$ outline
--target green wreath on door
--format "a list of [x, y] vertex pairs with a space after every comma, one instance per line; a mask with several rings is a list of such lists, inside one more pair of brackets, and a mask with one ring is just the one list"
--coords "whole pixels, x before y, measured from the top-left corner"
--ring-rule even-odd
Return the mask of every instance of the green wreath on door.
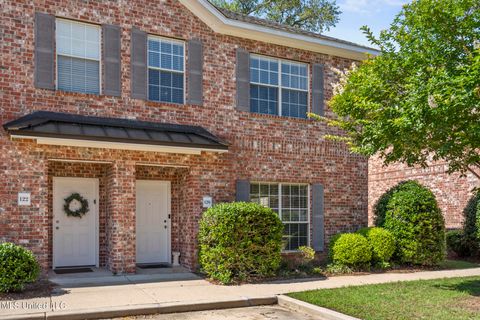
[[[81, 218], [83, 216], [89, 211], [89, 207], [88, 200], [84, 198], [78, 193], [72, 193], [70, 196], [64, 199], [65, 202], [64, 207], [64, 211], [66, 214], [68, 216]], [[78, 201], [80, 203], [80, 207], [79, 208], [75, 210], [71, 210], [71, 204], [74, 200]]]

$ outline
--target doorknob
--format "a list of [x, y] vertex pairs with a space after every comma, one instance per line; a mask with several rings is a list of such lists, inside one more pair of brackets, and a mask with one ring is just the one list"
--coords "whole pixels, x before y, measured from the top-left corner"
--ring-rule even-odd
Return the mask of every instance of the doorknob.
[[59, 227], [57, 225], [56, 229], [59, 230]]
[[[164, 225], [164, 228], [167, 229], [167, 225]], [[58, 227], [57, 228], [58, 230]]]

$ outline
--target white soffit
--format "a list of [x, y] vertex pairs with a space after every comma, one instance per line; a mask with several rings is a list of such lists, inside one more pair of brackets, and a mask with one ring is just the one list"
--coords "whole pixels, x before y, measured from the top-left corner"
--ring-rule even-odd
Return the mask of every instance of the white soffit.
[[357, 60], [366, 60], [367, 54], [378, 55], [379, 51], [358, 45], [343, 42], [332, 39], [324, 39], [277, 29], [269, 27], [228, 18], [225, 16], [210, 3], [206, 0], [178, 0], [215, 32], [222, 34], [250, 39], [285, 46], [326, 54]]

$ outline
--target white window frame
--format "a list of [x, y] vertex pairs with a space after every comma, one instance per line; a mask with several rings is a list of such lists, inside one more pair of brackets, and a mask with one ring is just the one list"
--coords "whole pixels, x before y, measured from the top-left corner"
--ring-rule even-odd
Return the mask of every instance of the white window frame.
[[[159, 103], [166, 103], [180, 105], [185, 105], [186, 103], [186, 48], [185, 41], [177, 39], [160, 36], [156, 35], [148, 34], [147, 37], [147, 49], [146, 47], [147, 53], [147, 97], [149, 97], [149, 74], [148, 70], [151, 69], [167, 72], [178, 73], [183, 75], [183, 84], [182, 97], [183, 103], [172, 102], [168, 102], [159, 100], [152, 100], [148, 99], [148, 101]], [[183, 50], [183, 71], [181, 72], [174, 70], [167, 69], [159, 67], [151, 67], [149, 63], [148, 42], [151, 39], [157, 39], [177, 43], [182, 44]]]
[[[84, 22], [79, 21], [60, 17], [56, 17], [55, 20], [55, 86], [56, 90], [60, 90], [58, 87], [58, 56], [68, 57], [86, 60], [94, 61], [98, 61], [99, 65], [99, 91], [98, 95], [102, 95], [103, 88], [102, 81], [102, 54], [103, 56], [102, 47], [102, 33], [101, 26], [97, 24]], [[57, 32], [57, 22], [60, 20], [67, 21], [67, 22], [76, 24], [92, 26], [99, 29], [99, 58], [98, 60], [91, 58], [81, 57], [74, 55], [59, 54], [57, 50], [56, 44]], [[83, 92], [61, 90], [66, 92], [81, 93]], [[90, 94], [97, 95], [92, 93], [83, 93], [84, 94]]]
[[[278, 95], [277, 116], [299, 119], [304, 119], [306, 118], [287, 116], [282, 115], [282, 91], [283, 89], [307, 92], [307, 112], [310, 112], [310, 86], [311, 82], [310, 73], [310, 66], [308, 63], [291, 60], [271, 57], [268, 56], [251, 53], [249, 58], [253, 57], [265, 60], [276, 61], [278, 64], [278, 76], [277, 85], [274, 85], [251, 81], [251, 77], [249, 80], [250, 85], [254, 85], [270, 87], [278, 89]], [[283, 86], [281, 80], [282, 72], [281, 68], [283, 63], [305, 65], [307, 72], [307, 90], [302, 89], [294, 88]], [[265, 113], [253, 112], [254, 113], [264, 114]], [[250, 74], [250, 68], [249, 71]]]
[[[284, 224], [307, 224], [307, 230], [308, 234], [307, 239], [307, 246], [311, 246], [311, 224], [310, 226], [311, 218], [310, 219], [311, 211], [311, 207], [310, 184], [306, 183], [280, 183], [276, 182], [256, 181], [251, 181], [250, 184], [269, 185], [278, 185], [278, 215], [283, 225]], [[284, 185], [287, 186], [297, 185], [298, 186], [307, 186], [307, 221], [285, 222], [282, 219], [282, 199], [281, 201], [282, 193], [282, 188]], [[299, 252], [299, 250], [283, 250], [282, 248], [282, 252], [287, 253], [293, 252], [291, 253]], [[250, 196], [250, 189], [249, 194]], [[283, 233], [282, 236], [283, 239]]]

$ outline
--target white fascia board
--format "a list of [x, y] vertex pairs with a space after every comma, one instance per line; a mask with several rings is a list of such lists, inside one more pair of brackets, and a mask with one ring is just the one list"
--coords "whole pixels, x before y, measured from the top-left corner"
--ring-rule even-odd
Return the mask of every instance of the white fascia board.
[[206, 0], [178, 0], [215, 32], [222, 34], [250, 39], [290, 47], [356, 60], [363, 60], [367, 58], [367, 54], [374, 55], [379, 55], [377, 50], [333, 40], [319, 38], [285, 31], [227, 18]]
[[36, 140], [37, 144], [44, 145], [69, 146], [76, 147], [97, 148], [139, 151], [186, 154], [200, 155], [202, 151], [207, 152], [223, 153], [228, 152], [228, 150], [220, 149], [198, 148], [154, 145], [126, 143], [118, 142], [98, 141], [88, 140], [72, 139], [56, 138], [31, 136], [15, 135], [11, 135], [12, 139], [18, 138], [19, 139], [31, 139]]

